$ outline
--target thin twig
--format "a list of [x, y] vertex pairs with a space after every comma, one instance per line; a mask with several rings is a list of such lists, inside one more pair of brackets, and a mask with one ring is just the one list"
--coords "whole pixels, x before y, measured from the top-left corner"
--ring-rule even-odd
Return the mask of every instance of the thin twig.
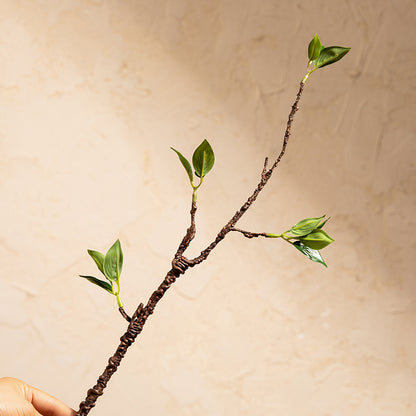
[[120, 313], [123, 317], [125, 319], [129, 322], [131, 321], [131, 318], [130, 317], [126, 312], [123, 307], [119, 307], [119, 311]]
[[192, 201], [191, 209], [190, 213], [191, 217], [191, 224], [182, 240], [174, 257], [177, 258], [181, 257], [184, 252], [189, 246], [190, 242], [192, 241], [196, 234], [195, 217], [197, 206], [195, 201]]
[[238, 228], [233, 227], [230, 231], [235, 231], [241, 233], [246, 237], [248, 238], [263, 237], [269, 237], [268, 233], [258, 233], [246, 231]]
[[261, 177], [263, 180], [267, 171], [268, 161], [268, 157], [266, 157], [264, 162], [264, 166], [262, 172]]
[[292, 123], [295, 113], [299, 109], [298, 104], [302, 94], [305, 83], [301, 82], [300, 87], [288, 118], [287, 125], [283, 141], [281, 152], [271, 167], [262, 177], [255, 190], [240, 209], [232, 218], [221, 230], [214, 241], [195, 258], [189, 261], [191, 268], [205, 260], [218, 243], [222, 241], [257, 198], [259, 194], [266, 184], [285, 153], [291, 132]]

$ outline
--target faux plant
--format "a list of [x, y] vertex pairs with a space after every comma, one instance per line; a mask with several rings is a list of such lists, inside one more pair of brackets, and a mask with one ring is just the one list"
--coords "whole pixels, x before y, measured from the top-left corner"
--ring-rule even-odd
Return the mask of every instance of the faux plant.
[[188, 268], [196, 266], [207, 259], [212, 250], [231, 232], [238, 232], [248, 238], [260, 237], [271, 238], [280, 238], [291, 245], [309, 259], [327, 266], [320, 252], [324, 248], [334, 241], [323, 229], [328, 220], [325, 216], [307, 218], [298, 222], [285, 232], [281, 233], [252, 232], [237, 228], [236, 224], [252, 205], [269, 180], [285, 153], [291, 132], [292, 123], [306, 82], [310, 74], [319, 69], [336, 62], [348, 53], [350, 48], [336, 46], [324, 47], [321, 43], [319, 38], [316, 34], [308, 45], [308, 57], [307, 72], [302, 80], [295, 100], [290, 111], [280, 153], [271, 165], [266, 156], [257, 187], [231, 219], [221, 229], [212, 243], [207, 246], [197, 257], [190, 259], [184, 256], [184, 251], [188, 248], [196, 233], [197, 192], [203, 183], [205, 176], [210, 172], [214, 165], [215, 159], [213, 149], [206, 139], [197, 147], [192, 156], [192, 165], [177, 149], [171, 148], [176, 153], [188, 176], [192, 191], [190, 217], [190, 224], [172, 260], [172, 266], [159, 286], [150, 297], [145, 305], [141, 302], [131, 317], [126, 312], [120, 298], [120, 278], [123, 262], [123, 253], [119, 239], [112, 245], [105, 255], [97, 251], [87, 250], [90, 255], [103, 275], [104, 280], [91, 276], [80, 276], [104, 289], [116, 297], [120, 313], [129, 322], [126, 332], [121, 336], [119, 345], [113, 356], [108, 360], [108, 364], [103, 373], [92, 388], [88, 390], [86, 398], [81, 402], [77, 415], [86, 416], [95, 405], [97, 398], [101, 395], [111, 377], [117, 369], [128, 348], [142, 331], [144, 325], [159, 301], [180, 275], [185, 273]]

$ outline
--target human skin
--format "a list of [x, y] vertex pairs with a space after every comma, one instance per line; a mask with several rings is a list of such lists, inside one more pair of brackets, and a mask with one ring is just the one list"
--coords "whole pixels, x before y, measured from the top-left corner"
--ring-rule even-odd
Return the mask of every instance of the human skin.
[[17, 379], [9, 377], [0, 378], [0, 416], [75, 416], [75, 411], [57, 399], [50, 395]]

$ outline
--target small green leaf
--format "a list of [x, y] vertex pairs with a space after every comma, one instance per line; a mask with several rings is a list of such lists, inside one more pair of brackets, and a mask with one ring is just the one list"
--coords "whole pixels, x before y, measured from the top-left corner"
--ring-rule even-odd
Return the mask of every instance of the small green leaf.
[[116, 281], [119, 279], [122, 268], [123, 262], [123, 255], [120, 242], [118, 239], [108, 251], [104, 259], [103, 265], [104, 273], [107, 278], [112, 281]]
[[95, 262], [99, 270], [103, 273], [104, 273], [103, 268], [104, 256], [105, 258], [104, 254], [101, 253], [93, 250], [87, 250], [89, 255], [90, 255]]
[[84, 278], [93, 283], [101, 287], [111, 293], [113, 293], [113, 291], [112, 287], [109, 283], [91, 276], [79, 275], [80, 277]]
[[301, 239], [299, 240], [307, 246], [313, 249], [318, 250], [322, 249], [334, 241], [326, 232], [321, 229], [315, 229], [315, 230], [307, 235], [300, 238]]
[[171, 148], [178, 156], [180, 160], [188, 175], [191, 182], [193, 181], [193, 175], [192, 168], [190, 163], [180, 152], [175, 149], [171, 147]]
[[299, 222], [290, 229], [289, 231], [292, 235], [297, 236], [305, 236], [313, 231], [318, 226], [321, 221], [325, 216], [324, 214], [323, 216], [319, 217], [307, 218]]
[[305, 245], [300, 241], [296, 241], [292, 244], [307, 257], [311, 260], [322, 264], [326, 267], [328, 267], [327, 266], [321, 255], [319, 251], [311, 248]]
[[332, 64], [344, 57], [348, 53], [351, 48], [348, 48], [336, 46], [330, 46], [332, 47], [327, 47], [321, 50], [320, 54], [314, 62], [314, 67], [319, 68]]
[[212, 168], [214, 164], [215, 160], [214, 153], [210, 145], [207, 140], [204, 140], [193, 153], [192, 161], [195, 173], [198, 177], [204, 177]]
[[329, 217], [315, 228], [319, 229], [322, 229], [323, 227], [331, 217]]
[[314, 37], [309, 44], [308, 49], [308, 55], [309, 61], [314, 61], [320, 55], [321, 47], [321, 43], [319, 38], [317, 34], [316, 33]]

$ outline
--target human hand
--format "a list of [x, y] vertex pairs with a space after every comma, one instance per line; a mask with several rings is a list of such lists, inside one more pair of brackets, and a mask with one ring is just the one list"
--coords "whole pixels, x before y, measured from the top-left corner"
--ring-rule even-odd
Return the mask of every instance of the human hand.
[[75, 416], [75, 411], [57, 399], [40, 390], [28, 385], [22, 381], [14, 378], [6, 377], [0, 379], [0, 416]]

